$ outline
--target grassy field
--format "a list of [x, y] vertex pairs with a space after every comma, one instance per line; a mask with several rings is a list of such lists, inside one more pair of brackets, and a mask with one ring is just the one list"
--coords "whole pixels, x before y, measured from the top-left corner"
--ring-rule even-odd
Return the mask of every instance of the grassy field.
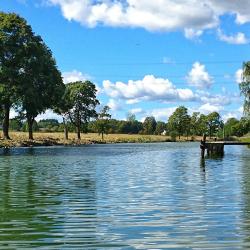
[[[81, 140], [76, 140], [76, 133], [69, 133], [69, 140], [64, 140], [64, 133], [48, 133], [34, 132], [34, 141], [28, 140], [28, 134], [23, 132], [10, 132], [11, 140], [2, 140], [2, 134], [0, 131], [0, 147], [15, 147], [24, 146], [55, 145], [79, 145], [97, 143], [139, 143], [162, 142], [167, 142], [172, 140], [169, 136], [153, 135], [146, 135], [114, 134], [104, 135], [104, 141], [101, 140], [101, 136], [97, 134], [91, 133], [85, 134], [81, 134]], [[179, 141], [186, 141], [186, 137], [182, 137]], [[200, 138], [196, 136], [195, 140], [200, 140]]]

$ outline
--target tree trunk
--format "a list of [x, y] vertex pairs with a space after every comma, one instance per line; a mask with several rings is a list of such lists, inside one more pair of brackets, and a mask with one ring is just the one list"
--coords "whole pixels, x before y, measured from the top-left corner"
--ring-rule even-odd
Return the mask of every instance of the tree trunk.
[[80, 140], [81, 139], [80, 128], [81, 127], [77, 126], [77, 139]]
[[76, 133], [77, 131], [77, 139], [80, 140], [81, 138], [81, 124], [80, 115], [78, 112], [77, 117], [77, 121], [76, 122], [77, 126], [76, 131], [77, 129]]
[[4, 104], [4, 112], [3, 127], [3, 135], [4, 139], [10, 139], [9, 134], [9, 121], [10, 109], [10, 105], [8, 104]]
[[104, 139], [104, 132], [102, 131], [101, 135], [102, 133], [102, 142]]
[[30, 117], [27, 118], [28, 130], [29, 136], [29, 140], [34, 140], [33, 137], [33, 125], [34, 119]]
[[64, 134], [65, 140], [68, 140], [68, 128], [66, 123], [65, 118], [63, 118], [64, 128]]

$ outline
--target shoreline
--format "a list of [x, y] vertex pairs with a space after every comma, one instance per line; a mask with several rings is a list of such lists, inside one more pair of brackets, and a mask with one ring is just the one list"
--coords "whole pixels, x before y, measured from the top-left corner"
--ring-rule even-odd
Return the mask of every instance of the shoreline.
[[[11, 140], [5, 140], [0, 136], [0, 148], [8, 148], [31, 147], [35, 147], [58, 146], [80, 146], [98, 144], [109, 144], [132, 143], [137, 143], [141, 144], [148, 143], [156, 143], [175, 142], [179, 143], [188, 142], [200, 142], [202, 138], [201, 136], [193, 136], [188, 138], [182, 136], [179, 140], [178, 136], [174, 141], [170, 136], [156, 135], [149, 135], [127, 134], [109, 134], [104, 136], [103, 142], [100, 135], [95, 133], [81, 134], [81, 140], [76, 139], [74, 133], [69, 133], [69, 140], [65, 140], [62, 132], [47, 133], [35, 132], [34, 135], [34, 140], [29, 140], [27, 137], [27, 133], [21, 132], [10, 132]], [[235, 138], [236, 140], [245, 141], [250, 141], [250, 139], [247, 135], [247, 137]], [[212, 142], [213, 140], [207, 140]]]
[[10, 134], [11, 140], [6, 140], [0, 137], [0, 148], [9, 148], [28, 147], [51, 146], [80, 146], [98, 144], [109, 144], [132, 143], [152, 143], [175, 142], [199, 142], [201, 137], [195, 137], [192, 141], [190, 136], [188, 140], [186, 137], [181, 137], [181, 139], [171, 140], [171, 137], [167, 136], [157, 135], [137, 135], [125, 134], [113, 134], [105, 135], [103, 142], [100, 135], [96, 134], [81, 134], [81, 140], [76, 139], [74, 133], [69, 133], [69, 140], [66, 140], [63, 138], [64, 134], [59, 132], [57, 133], [34, 133], [34, 140], [29, 140], [27, 137], [27, 133], [21, 132], [11, 132]]
[[0, 149], [16, 148], [27, 147], [40, 147], [61, 146], [76, 146], [93, 145], [120, 144], [124, 143], [125, 144], [130, 144], [128, 143], [134, 144], [138, 143], [138, 144], [159, 143], [174, 143], [195, 142], [200, 142], [197, 140], [178, 140], [174, 141], [168, 139], [159, 141], [155, 140], [143, 141], [138, 141], [134, 140], [134, 141], [129, 140], [111, 141], [96, 141], [70, 140], [63, 142], [57, 142], [53, 140], [43, 140], [45, 141], [29, 140], [22, 141], [8, 140], [0, 139]]

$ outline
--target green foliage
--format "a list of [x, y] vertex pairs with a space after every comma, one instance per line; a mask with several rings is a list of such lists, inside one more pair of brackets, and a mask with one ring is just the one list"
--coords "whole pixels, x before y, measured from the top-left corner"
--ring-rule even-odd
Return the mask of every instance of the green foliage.
[[187, 136], [190, 130], [190, 116], [188, 115], [188, 111], [186, 107], [182, 106], [179, 106], [169, 118], [168, 125], [168, 129], [169, 127], [170, 131], [175, 131], [179, 134], [178, 135], [180, 139], [180, 136], [186, 134]]
[[127, 115], [127, 120], [128, 122], [132, 122], [136, 121], [136, 118], [135, 114], [129, 113]]
[[110, 108], [108, 106], [104, 106], [98, 115], [98, 119], [97, 119], [95, 124], [97, 128], [98, 133], [102, 135], [102, 141], [104, 138], [104, 133], [107, 134], [108, 134], [109, 125], [109, 121], [111, 117], [110, 113], [109, 115]]
[[[28, 48], [33, 45], [35, 35], [32, 31], [31, 27], [27, 24], [25, 20], [16, 14], [12, 13], [8, 13], [0, 12], [0, 103], [4, 111], [3, 130], [5, 138], [9, 138], [8, 132], [9, 126], [9, 113], [10, 109], [13, 104], [17, 104], [20, 100], [22, 95], [22, 90], [23, 80], [21, 76], [24, 72], [24, 62], [28, 56], [32, 57], [33, 54], [29, 55]], [[38, 39], [40, 37], [35, 37]]]
[[238, 134], [239, 130], [239, 120], [238, 120], [235, 118], [232, 118], [228, 119], [224, 126], [224, 135], [225, 137], [236, 136], [234, 135]]
[[208, 129], [207, 124], [207, 116], [203, 114], [200, 114], [200, 115], [198, 119], [197, 130], [196, 134], [201, 136], [206, 133], [207, 133]]
[[10, 121], [9, 126], [10, 130], [15, 131], [21, 131], [22, 129], [23, 124], [22, 124], [21, 120], [17, 118], [12, 118], [14, 119], [10, 119]]
[[190, 131], [191, 135], [198, 135], [200, 126], [200, 113], [198, 112], [194, 112], [191, 117], [190, 120]]
[[59, 124], [58, 120], [54, 119], [43, 119], [45, 120], [40, 120], [38, 123], [39, 130], [46, 132], [56, 132], [63, 131], [62, 127], [61, 129], [60, 126], [60, 122]]
[[68, 117], [72, 124], [76, 127], [78, 139], [80, 139], [80, 131], [84, 129], [84, 127], [86, 132], [87, 125], [91, 118], [95, 118], [98, 116], [95, 109], [99, 102], [96, 97], [97, 90], [95, 86], [92, 82], [88, 81], [83, 82], [79, 81], [78, 82], [68, 83], [66, 87], [65, 93], [63, 98], [67, 104], [63, 112]]
[[12, 13], [8, 13], [0, 12], [0, 77], [0, 94], [2, 102], [11, 104], [17, 101], [20, 95], [19, 91], [21, 82], [20, 79], [20, 75], [23, 69], [23, 61], [26, 56], [27, 52], [27, 47], [32, 43], [32, 39], [34, 35], [30, 26], [26, 22], [25, 20], [16, 14]]
[[152, 116], [150, 117], [146, 117], [143, 123], [143, 133], [146, 134], [150, 135], [151, 133], [151, 135], [155, 133], [157, 123], [156, 122], [155, 118]]
[[0, 17], [0, 98], [1, 102], [4, 107], [5, 115], [5, 133], [8, 134], [8, 123], [10, 107], [15, 103], [19, 108], [19, 112], [26, 115], [30, 129], [29, 134], [30, 139], [32, 139], [32, 124], [36, 116], [56, 104], [61, 97], [64, 91], [64, 85], [62, 81], [61, 75], [56, 66], [56, 63], [51, 52], [40, 37], [34, 34], [31, 27], [27, 24], [25, 20], [18, 15], [0, 12]]
[[249, 62], [245, 62], [243, 65], [243, 69], [242, 82], [240, 84], [240, 88], [241, 92], [244, 96], [245, 97], [244, 104], [244, 111], [247, 116], [250, 116], [250, 60]]
[[[28, 132], [29, 130], [29, 126], [27, 121], [23, 124], [22, 129], [23, 132]], [[37, 123], [34, 119], [34, 121], [32, 125], [32, 130], [37, 132], [38, 130], [39, 132], [39, 128]]]
[[233, 132], [234, 132], [236, 136], [242, 136], [248, 134], [250, 131], [250, 121], [249, 117], [242, 117], [239, 122], [239, 123], [234, 125], [233, 128]]
[[176, 131], [171, 131], [170, 134], [171, 141], [175, 142], [176, 140], [176, 138], [178, 134]]
[[4, 113], [2, 108], [0, 104], [0, 125], [1, 125], [4, 118]]
[[212, 136], [219, 131], [219, 129], [223, 127], [223, 121], [222, 121], [220, 116], [218, 112], [213, 112], [209, 114], [208, 114], [206, 118], [207, 122], [208, 129], [210, 138], [212, 137], [210, 136]]
[[64, 92], [64, 85], [62, 81], [61, 73], [57, 69], [55, 61], [52, 56], [51, 52], [43, 42], [40, 38], [35, 37], [32, 45], [27, 48], [28, 52], [28, 56], [24, 60], [23, 70], [21, 76], [23, 84], [21, 86], [20, 90], [21, 94], [20, 105], [20, 112], [25, 113], [28, 123], [31, 127], [36, 116], [41, 113], [57, 104], [61, 98]]
[[158, 121], [156, 125], [155, 134], [160, 135], [165, 131], [166, 131], [166, 123], [159, 121]]

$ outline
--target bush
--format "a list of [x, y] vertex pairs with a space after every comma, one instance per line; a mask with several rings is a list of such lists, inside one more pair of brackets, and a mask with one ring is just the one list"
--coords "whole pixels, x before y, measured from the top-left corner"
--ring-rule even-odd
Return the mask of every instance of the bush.
[[176, 141], [177, 133], [176, 131], [171, 131], [170, 133], [171, 141], [175, 142]]

